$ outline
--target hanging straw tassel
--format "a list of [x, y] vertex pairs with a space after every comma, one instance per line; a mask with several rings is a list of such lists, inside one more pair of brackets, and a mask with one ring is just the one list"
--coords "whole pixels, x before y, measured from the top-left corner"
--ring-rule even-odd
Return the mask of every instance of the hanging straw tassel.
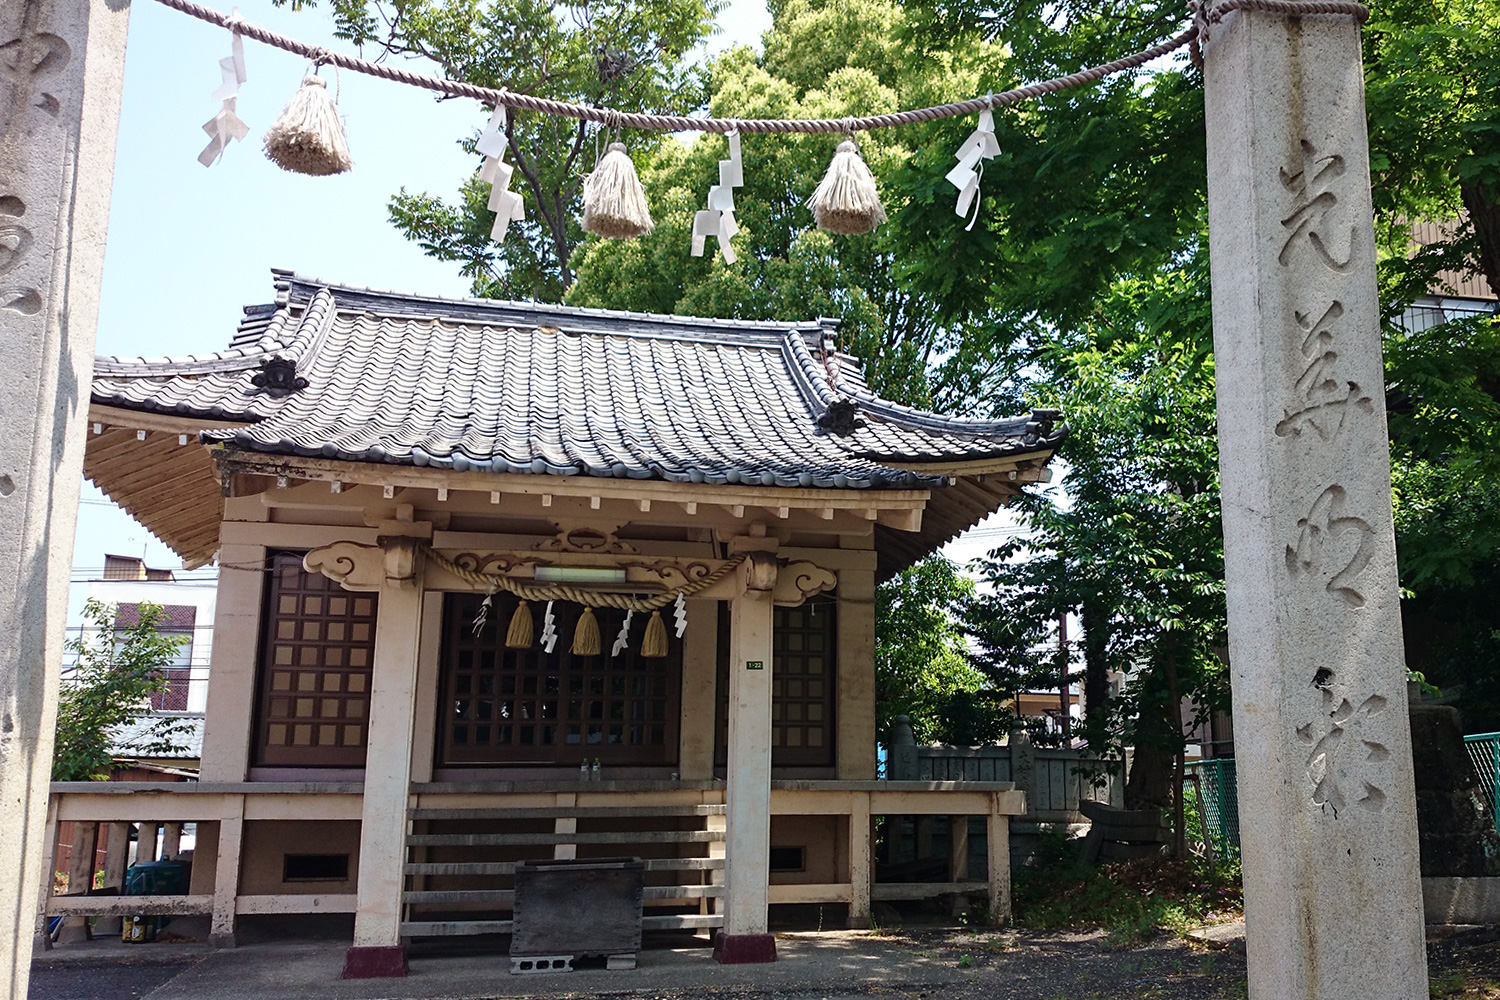
[[634, 238], [653, 231], [654, 223], [649, 213], [643, 188], [625, 146], [620, 142], [609, 144], [607, 152], [584, 182], [584, 201], [583, 230], [608, 238], [619, 239]]
[[586, 605], [576, 628], [571, 653], [576, 656], [594, 656], [599, 655], [601, 648], [600, 630], [594, 610]]
[[817, 225], [824, 230], [841, 235], [854, 235], [872, 232], [887, 216], [879, 198], [875, 178], [859, 154], [857, 145], [851, 140], [841, 142], [825, 176], [807, 203], [812, 210]]
[[527, 602], [523, 600], [518, 605], [510, 622], [505, 643], [506, 647], [512, 649], [527, 649], [533, 644], [534, 621]]
[[644, 657], [658, 658], [667, 656], [667, 634], [666, 627], [659, 611], [653, 611], [646, 630], [640, 654]]
[[315, 176], [338, 174], [350, 170], [352, 162], [338, 110], [322, 79], [313, 74], [303, 78], [303, 84], [265, 135], [264, 142], [266, 156], [285, 170]]

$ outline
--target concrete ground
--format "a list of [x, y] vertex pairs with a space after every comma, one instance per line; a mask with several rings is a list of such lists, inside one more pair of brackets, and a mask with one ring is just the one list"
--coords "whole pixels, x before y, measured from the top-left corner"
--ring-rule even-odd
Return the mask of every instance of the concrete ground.
[[641, 952], [637, 970], [613, 973], [587, 964], [571, 973], [511, 975], [505, 953], [416, 952], [406, 979], [340, 981], [345, 944], [333, 941], [257, 943], [215, 952], [198, 943], [130, 945], [104, 940], [61, 947], [35, 960], [29, 1000], [263, 1000], [295, 997], [300, 1000], [505, 1000], [509, 998], [598, 996], [686, 1000], [715, 996], [745, 1000], [789, 997], [828, 1000], [880, 997], [915, 1000], [1065, 1000], [1143, 996], [1207, 1000], [1243, 996], [1243, 960], [1236, 955], [1205, 953], [1170, 938], [1126, 950], [1111, 949], [1099, 934], [1043, 934], [952, 930], [900, 934], [838, 931], [777, 934], [778, 963], [720, 967], [701, 938], [688, 947], [649, 947]]

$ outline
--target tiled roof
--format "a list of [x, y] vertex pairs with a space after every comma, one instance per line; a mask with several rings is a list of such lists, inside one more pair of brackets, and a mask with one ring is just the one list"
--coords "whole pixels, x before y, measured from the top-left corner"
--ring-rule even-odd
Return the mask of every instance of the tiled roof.
[[[825, 324], [732, 321], [490, 301], [420, 297], [331, 284], [277, 271], [277, 302], [249, 308], [230, 349], [186, 358], [98, 358], [93, 389], [95, 403], [246, 424], [203, 435], [232, 449], [468, 470], [795, 487], [910, 488], [944, 482], [921, 466], [1051, 453], [1065, 433], [1052, 412], [997, 422], [949, 418], [902, 407], [871, 395], [853, 358], [828, 351], [832, 330]], [[263, 367], [274, 358], [292, 362], [300, 387], [284, 392], [267, 383]]]

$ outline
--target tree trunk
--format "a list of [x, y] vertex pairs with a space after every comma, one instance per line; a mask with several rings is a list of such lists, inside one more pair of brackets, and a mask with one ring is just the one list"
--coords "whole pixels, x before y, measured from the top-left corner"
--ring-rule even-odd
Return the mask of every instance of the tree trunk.
[[1461, 182], [1459, 186], [1462, 199], [1476, 233], [1480, 249], [1479, 266], [1493, 293], [1500, 297], [1500, 190], [1493, 186], [1479, 182]]
[[1181, 702], [1177, 670], [1177, 645], [1174, 639], [1169, 641], [1166, 663], [1166, 667], [1170, 705], [1170, 717], [1173, 723], [1173, 731], [1177, 738], [1174, 759], [1172, 794], [1174, 839], [1173, 844], [1173, 855], [1180, 860], [1185, 856], [1185, 812], [1183, 798], [1185, 762], [1185, 748], [1182, 742]]
[[1102, 601], [1094, 598], [1083, 600], [1080, 609], [1080, 623], [1083, 631], [1082, 642], [1084, 661], [1084, 692], [1085, 710], [1081, 725], [1084, 737], [1091, 751], [1095, 753], [1103, 752], [1108, 742], [1108, 729], [1109, 669], [1106, 657], [1108, 613]]

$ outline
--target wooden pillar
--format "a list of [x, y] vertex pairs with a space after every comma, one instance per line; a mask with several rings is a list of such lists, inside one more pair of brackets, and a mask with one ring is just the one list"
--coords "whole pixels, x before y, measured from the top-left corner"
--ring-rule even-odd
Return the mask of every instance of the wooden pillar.
[[166, 859], [175, 859], [180, 852], [181, 835], [183, 824], [179, 822], [167, 822], [162, 825], [162, 837], [161, 858]]
[[380, 592], [374, 654], [368, 746], [364, 781], [356, 914], [353, 944], [346, 954], [343, 978], [397, 977], [406, 975], [405, 949], [401, 942], [402, 895], [411, 775], [417, 668], [422, 618], [421, 550], [410, 538], [386, 539], [387, 579]]
[[[948, 816], [948, 881], [955, 883], [967, 881], [969, 877], [969, 817], [965, 815]], [[958, 894], [953, 897], [953, 913], [955, 917], [962, 915], [968, 903], [964, 895]]]
[[719, 601], [686, 600], [687, 626], [683, 639], [683, 659], [679, 772], [682, 780], [705, 780], [713, 777], [714, 772], [716, 713], [707, 709], [717, 704], [717, 658]]
[[870, 813], [870, 797], [868, 792], [856, 792], [852, 797], [849, 824], [849, 857], [851, 893], [848, 920], [849, 928], [864, 928], [869, 926], [871, 910], [871, 893], [873, 866], [872, 849], [873, 822]]
[[875, 639], [875, 552], [866, 553], [868, 566], [860, 568], [844, 568], [838, 573], [837, 610], [838, 709], [837, 716], [837, 775], [840, 780], [872, 780], [876, 778], [875, 685], [874, 649]]
[[[72, 826], [73, 835], [70, 849], [68, 875], [68, 895], [86, 895], [92, 891], [95, 857], [99, 824], [91, 822], [73, 821]], [[87, 916], [68, 916], [64, 921], [61, 938], [64, 942], [82, 940], [90, 937]]]
[[43, 870], [46, 878], [39, 879], [36, 936], [44, 951], [51, 951], [52, 943], [48, 927], [47, 902], [52, 897], [59, 853], [57, 840], [58, 832], [58, 796], [52, 795], [48, 800], [42, 844]]
[[239, 883], [244, 815], [244, 796], [230, 796], [226, 800], [219, 824], [218, 833], [210, 939], [214, 947], [235, 947], [235, 917]]
[[1413, 774], [1392, 514], [1381, 329], [1359, 26], [1349, 14], [1299, 16], [1243, 9], [1214, 25], [1205, 52], [1209, 227], [1226, 582], [1250, 993], [1257, 1000], [1315, 996], [1323, 1000], [1426, 996], [1428, 989]]
[[[224, 544], [219, 553], [220, 566], [201, 764], [201, 781], [246, 781], [251, 759], [252, 729], [255, 712], [248, 707], [257, 704], [256, 676], [265, 580], [266, 548], [260, 545]], [[232, 507], [240, 501], [230, 500], [225, 506]]]
[[987, 906], [989, 923], [996, 926], [1005, 926], [1011, 921], [1011, 890], [1009, 828], [1010, 816], [1000, 813], [1001, 793], [992, 795], [992, 804], [990, 812], [986, 819], [988, 884]]
[[[123, 894], [126, 868], [127, 869], [131, 826], [127, 823], [109, 823], [102, 828], [106, 838], [106, 856], [103, 879], [103, 887]], [[121, 922], [120, 917], [103, 917], [96, 920], [94, 930], [102, 935], [119, 934]]]
[[12, 868], [0, 884], [0, 995], [24, 997], [28, 991], [34, 912], [45, 854], [43, 843], [73, 541], [84, 450], [84, 438], [123, 76], [129, 4], [88, 0], [7, 0], [0, 4], [0, 263], [0, 365], [13, 375], [0, 386], [0, 635], [0, 702], [5, 708], [0, 773], [0, 854]]
[[139, 825], [137, 839], [136, 863], [149, 863], [157, 860], [158, 835], [159, 823], [143, 820]]
[[715, 956], [722, 964], [775, 961], [775, 940], [767, 931], [769, 877], [773, 588], [777, 571], [774, 555], [753, 551], [740, 571], [747, 587], [730, 604], [730, 647], [729, 668], [725, 925], [715, 944]]

